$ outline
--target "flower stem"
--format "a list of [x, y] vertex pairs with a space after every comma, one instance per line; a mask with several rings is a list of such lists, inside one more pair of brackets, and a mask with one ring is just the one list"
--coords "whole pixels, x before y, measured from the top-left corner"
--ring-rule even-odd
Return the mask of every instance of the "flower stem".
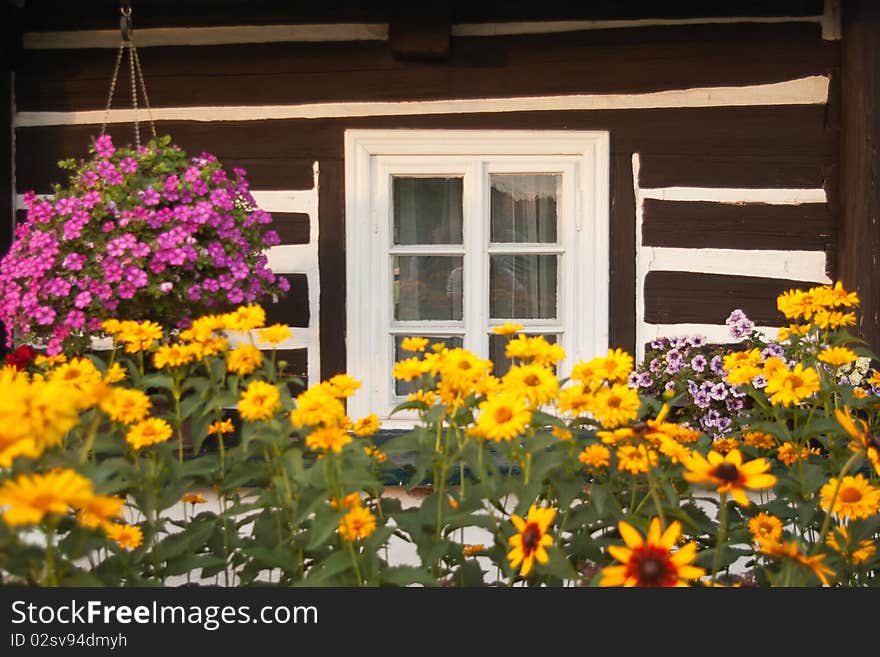
[[716, 577], [720, 566], [723, 549], [727, 536], [727, 518], [728, 514], [727, 499], [727, 493], [721, 493], [720, 500], [720, 510], [719, 527], [717, 537], [716, 548], [711, 575], [711, 584], [714, 585], [716, 581]]

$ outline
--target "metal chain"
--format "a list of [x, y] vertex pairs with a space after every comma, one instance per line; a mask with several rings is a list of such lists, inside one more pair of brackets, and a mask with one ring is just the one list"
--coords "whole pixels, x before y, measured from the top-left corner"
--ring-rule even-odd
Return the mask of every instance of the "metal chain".
[[106, 106], [105, 110], [105, 114], [101, 129], [101, 135], [105, 134], [110, 115], [110, 110], [120, 68], [124, 47], [125, 47], [123, 42], [119, 48], [111, 80]]
[[155, 125], [153, 118], [144, 77], [142, 71], [139, 58], [132, 37], [130, 47], [133, 54], [143, 97], [145, 106], [147, 110], [149, 122], [153, 138], [156, 139], [157, 135]]
[[133, 120], [136, 146], [139, 150], [141, 146], [139, 124], [138, 120], [137, 83], [135, 72], [133, 46], [129, 40], [128, 52], [129, 50], [129, 63], [131, 87], [131, 95], [133, 114]]

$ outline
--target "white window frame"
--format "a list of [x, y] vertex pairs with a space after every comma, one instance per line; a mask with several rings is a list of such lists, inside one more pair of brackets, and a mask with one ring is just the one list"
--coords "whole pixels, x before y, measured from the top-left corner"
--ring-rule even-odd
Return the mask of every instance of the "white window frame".
[[[370, 130], [354, 129], [345, 131], [346, 343], [348, 373], [362, 382], [362, 387], [348, 401], [348, 413], [355, 418], [376, 412], [385, 428], [410, 428], [416, 416], [404, 411], [388, 417], [394, 405], [391, 340], [392, 309], [388, 286], [391, 245], [390, 176], [396, 174], [431, 175], [464, 175], [463, 195], [465, 218], [463, 253], [466, 271], [471, 267], [470, 281], [482, 283], [483, 294], [465, 294], [464, 311], [472, 325], [464, 330], [464, 347], [486, 357], [483, 337], [488, 327], [488, 296], [489, 254], [505, 248], [488, 247], [488, 185], [475, 183], [490, 173], [544, 171], [564, 173], [558, 244], [561, 255], [557, 289], [559, 317], [548, 325], [563, 326], [566, 360], [558, 365], [559, 376], [566, 376], [574, 363], [608, 352], [610, 263], [609, 254], [609, 135], [606, 131], [430, 130]], [[539, 321], [530, 321], [526, 329], [531, 332], [543, 332]], [[509, 251], [524, 254], [530, 248], [511, 243]], [[483, 221], [469, 227], [467, 217], [483, 214]], [[482, 198], [478, 198], [477, 187], [482, 187]]]

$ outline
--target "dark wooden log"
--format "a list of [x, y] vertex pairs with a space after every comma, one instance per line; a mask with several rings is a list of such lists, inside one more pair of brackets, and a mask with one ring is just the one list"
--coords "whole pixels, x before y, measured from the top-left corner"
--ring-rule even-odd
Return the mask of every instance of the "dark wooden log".
[[295, 396], [309, 385], [307, 376], [308, 366], [308, 350], [304, 348], [298, 349], [282, 349], [277, 351], [276, 356], [276, 363], [284, 362], [281, 372], [286, 376], [290, 376], [297, 377], [302, 380], [302, 385], [298, 385], [292, 382], [289, 387], [290, 393]]
[[435, 62], [445, 60], [450, 55], [451, 33], [451, 8], [447, 0], [426, 3], [394, 2], [395, 7], [389, 25], [388, 43], [392, 54], [396, 59], [407, 61], [422, 61]]
[[846, 287], [859, 293], [861, 305], [856, 332], [868, 342], [875, 354], [880, 353], [880, 224], [880, 150], [877, 143], [880, 138], [880, 4], [866, 0], [847, 0], [842, 3], [841, 120], [841, 217], [838, 242], [837, 277]]
[[[737, 86], [778, 82], [822, 74], [839, 65], [840, 42], [822, 40], [818, 23], [744, 24], [696, 25], [599, 30], [551, 34], [455, 38], [448, 58], [425, 65], [396, 59], [388, 43], [373, 42], [225, 44], [213, 46], [172, 46], [142, 49], [140, 57], [152, 106], [291, 104], [324, 102], [422, 100], [600, 93], [641, 93], [698, 87]], [[115, 56], [113, 49], [26, 50], [16, 73], [16, 103], [19, 111], [103, 110]], [[128, 76], [122, 71], [114, 107], [128, 107]]]
[[635, 301], [636, 290], [635, 247], [635, 203], [631, 157], [621, 153], [612, 159], [611, 180], [610, 234], [609, 347], [623, 349], [631, 354], [635, 353], [636, 308]]
[[336, 374], [346, 372], [346, 285], [344, 175], [344, 164], [342, 160], [322, 160], [320, 162], [319, 207], [319, 249], [320, 295], [319, 304], [321, 377], [324, 381]]
[[308, 214], [304, 213], [289, 213], [273, 212], [272, 215], [273, 220], [271, 228], [277, 231], [281, 240], [281, 245], [289, 245], [308, 244], [310, 239], [310, 218]]
[[643, 207], [642, 241], [645, 245], [667, 247], [796, 250], [833, 250], [834, 242], [835, 219], [824, 202], [795, 205], [774, 205], [763, 203], [738, 203], [684, 202], [645, 199]]
[[[214, 122], [166, 121], [157, 125], [158, 132], [172, 135], [177, 143], [189, 152], [212, 151], [230, 168], [247, 160], [252, 189], [294, 189], [284, 163], [288, 161], [306, 162], [342, 159], [345, 128], [530, 129], [609, 130], [612, 136], [612, 153], [621, 154], [661, 155], [692, 171], [688, 160], [711, 153], [717, 157], [757, 159], [785, 154], [793, 160], [810, 160], [817, 169], [832, 163], [838, 158], [839, 140], [836, 133], [825, 130], [825, 108], [819, 104], [794, 106], [691, 108], [614, 111], [543, 111], [460, 114], [454, 115], [353, 117], [334, 119], [292, 119], [268, 121]], [[50, 191], [50, 183], [64, 178], [56, 162], [65, 157], [86, 155], [90, 137], [100, 129], [95, 125], [17, 128], [16, 133], [16, 181], [19, 193], [31, 189]], [[109, 131], [117, 143], [132, 142], [131, 124], [113, 125]], [[256, 177], [253, 162], [263, 162]]]
[[722, 324], [734, 309], [742, 309], [755, 323], [772, 326], [780, 326], [787, 323], [775, 304], [778, 295], [787, 290], [796, 288], [807, 289], [819, 284], [794, 280], [671, 271], [656, 271], [648, 273], [645, 279], [645, 321], [654, 324], [697, 323]]
[[308, 278], [306, 274], [277, 274], [279, 276], [287, 279], [290, 284], [290, 289], [286, 296], [275, 303], [265, 304], [266, 316], [266, 325], [278, 323], [294, 327], [308, 327], [310, 320], [309, 291]]

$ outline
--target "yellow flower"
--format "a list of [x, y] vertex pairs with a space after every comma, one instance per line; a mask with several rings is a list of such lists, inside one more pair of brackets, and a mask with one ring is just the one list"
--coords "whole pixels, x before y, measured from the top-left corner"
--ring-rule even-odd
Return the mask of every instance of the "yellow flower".
[[826, 554], [819, 554], [811, 557], [801, 553], [799, 545], [796, 541], [782, 542], [763, 540], [759, 542], [759, 552], [775, 558], [788, 559], [801, 566], [805, 567], [815, 574], [824, 586], [829, 586], [828, 576], [834, 576], [835, 572], [822, 562], [825, 558]]
[[545, 547], [552, 545], [553, 539], [547, 532], [557, 513], [555, 509], [547, 508], [541, 508], [532, 503], [525, 520], [516, 514], [511, 514], [511, 521], [519, 532], [507, 539], [512, 548], [507, 555], [511, 567], [515, 569], [521, 565], [519, 574], [526, 578], [531, 571], [536, 560], [542, 564], [546, 564], [550, 559]]
[[153, 355], [153, 364], [158, 369], [182, 367], [194, 361], [195, 359], [195, 353], [187, 344], [166, 344], [160, 346]]
[[572, 437], [572, 432], [564, 427], [553, 426], [551, 430], [551, 434], [555, 437], [560, 440], [570, 440]]
[[756, 542], [765, 541], [778, 541], [782, 538], [783, 526], [781, 520], [773, 515], [762, 512], [749, 519], [748, 526], [749, 531]]
[[116, 336], [119, 341], [125, 343], [125, 351], [128, 353], [138, 353], [150, 349], [154, 343], [162, 338], [163, 334], [163, 329], [158, 323], [151, 321], [144, 321], [140, 322], [129, 320], [125, 320], [120, 323]]
[[545, 367], [536, 365], [513, 365], [502, 379], [502, 384], [509, 392], [523, 396], [532, 406], [537, 407], [549, 402], [558, 395], [559, 385], [556, 376], [551, 370]]
[[6, 480], [0, 487], [0, 508], [2, 508], [2, 518], [10, 527], [38, 523], [48, 514], [66, 514], [70, 507], [82, 508], [94, 496], [92, 482], [73, 470], [59, 468], [44, 474], [20, 475], [14, 480]]
[[38, 366], [53, 367], [62, 363], [67, 362], [67, 358], [65, 354], [61, 353], [54, 356], [48, 356], [44, 354], [37, 354], [34, 359], [34, 364]]
[[224, 316], [225, 329], [234, 331], [245, 332], [260, 328], [265, 325], [266, 317], [264, 309], [260, 306], [255, 304], [251, 304], [247, 306], [241, 306], [231, 313], [226, 313]]
[[421, 402], [428, 406], [431, 406], [435, 404], [437, 399], [436, 394], [432, 391], [425, 391], [420, 389], [411, 393], [407, 396], [407, 401], [414, 401]]
[[325, 452], [329, 452], [340, 453], [345, 444], [352, 442], [352, 438], [341, 428], [337, 426], [319, 427], [312, 431], [306, 438], [306, 446], [315, 451], [321, 450]]
[[208, 314], [195, 319], [190, 327], [180, 332], [180, 339], [189, 342], [195, 342], [200, 343], [209, 342], [215, 339], [213, 334], [217, 331], [221, 331], [227, 329], [227, 317], [223, 315]]
[[840, 480], [832, 477], [820, 490], [821, 508], [844, 519], [851, 519], [868, 518], [876, 514], [880, 508], [880, 488], [871, 485], [861, 473], [854, 476], [845, 476]]
[[816, 371], [809, 367], [805, 368], [802, 364], [797, 363], [792, 371], [778, 369], [768, 377], [765, 391], [770, 397], [771, 404], [786, 406], [799, 403], [819, 390], [819, 380]]
[[101, 495], [95, 495], [80, 506], [77, 515], [77, 519], [80, 526], [91, 529], [97, 528], [114, 518], [122, 517], [124, 501], [121, 497]]
[[525, 399], [514, 393], [504, 393], [492, 397], [480, 403], [479, 408], [480, 412], [476, 422], [477, 430], [486, 438], [497, 442], [510, 440], [523, 433], [531, 419], [532, 413], [526, 405]]
[[743, 506], [748, 506], [750, 502], [746, 494], [746, 489], [760, 489], [772, 487], [776, 482], [776, 476], [767, 473], [771, 466], [770, 462], [762, 458], [758, 458], [743, 464], [741, 452], [736, 448], [724, 455], [711, 450], [705, 458], [696, 450], [682, 460], [686, 470], [683, 475], [686, 480], [693, 483], [705, 483], [717, 486], [716, 491], [721, 494], [730, 493], [733, 498]]
[[163, 419], [157, 418], [148, 418], [133, 425], [128, 431], [125, 438], [131, 447], [135, 450], [165, 441], [171, 438], [173, 431], [171, 425]]
[[593, 396], [586, 391], [583, 384], [575, 384], [564, 388], [559, 391], [558, 402], [558, 407], [561, 412], [566, 413], [570, 413], [574, 418], [583, 415], [591, 409], [593, 401]]
[[244, 420], [257, 421], [271, 419], [281, 407], [280, 398], [280, 392], [276, 386], [263, 381], [251, 381], [242, 393], [238, 403], [239, 414]]
[[810, 320], [814, 313], [822, 307], [813, 294], [800, 290], [788, 290], [777, 297], [777, 307], [784, 315], [787, 319], [797, 319], [802, 316], [805, 320]]
[[427, 338], [412, 336], [414, 337], [405, 337], [401, 343], [401, 350], [413, 352], [423, 352], [429, 343]]
[[201, 493], [185, 493], [181, 498], [181, 502], [185, 504], [188, 503], [195, 505], [196, 504], [200, 504], [208, 502]]
[[299, 429], [305, 426], [315, 426], [323, 424], [337, 426], [344, 426], [349, 421], [345, 414], [345, 407], [337, 397], [334, 390], [329, 387], [326, 382], [322, 382], [299, 394], [296, 399], [297, 406], [290, 414], [290, 420], [293, 427]]
[[616, 455], [618, 460], [618, 470], [627, 471], [634, 475], [641, 473], [647, 473], [650, 469], [658, 464], [658, 454], [653, 450], [648, 448], [644, 445], [623, 445], [617, 449]]
[[873, 557], [876, 552], [876, 547], [871, 539], [862, 539], [855, 545], [852, 544], [852, 540], [845, 525], [839, 525], [827, 535], [826, 543], [836, 551], [842, 555], [849, 561], [855, 565], [867, 562]]
[[506, 358], [522, 360], [536, 366], [552, 366], [565, 358], [565, 351], [560, 345], [548, 342], [544, 336], [540, 335], [530, 337], [519, 333], [515, 338], [508, 340], [505, 349]]
[[611, 451], [603, 445], [597, 443], [586, 446], [578, 456], [578, 460], [585, 465], [588, 469], [597, 470], [608, 467], [610, 462]]
[[106, 384], [111, 384], [119, 382], [123, 380], [127, 377], [127, 372], [126, 368], [117, 362], [113, 362], [107, 369], [103, 377], [103, 382]]
[[660, 452], [666, 456], [675, 464], [679, 463], [690, 453], [690, 449], [685, 445], [674, 439], [665, 437], [661, 439], [660, 448]]
[[384, 463], [387, 459], [387, 455], [374, 446], [370, 445], [364, 447], [364, 451], [366, 455], [373, 459], [378, 463]]
[[852, 326], [856, 324], [856, 317], [854, 313], [844, 313], [837, 311], [818, 310], [814, 316], [814, 324], [821, 329], [826, 330], [836, 330], [848, 326]]
[[494, 327], [491, 329], [494, 334], [503, 336], [512, 335], [519, 331], [523, 329], [523, 326], [520, 324], [507, 321], [503, 325]]
[[777, 458], [783, 463], [788, 466], [790, 466], [801, 459], [801, 451], [792, 442], [787, 441], [780, 445], [777, 451]]
[[673, 553], [673, 548], [678, 542], [681, 531], [681, 524], [677, 521], [673, 522], [663, 532], [659, 517], [651, 520], [646, 538], [642, 536], [633, 526], [622, 520], [618, 522], [618, 528], [626, 547], [614, 545], [608, 547], [608, 553], [622, 564], [603, 568], [600, 587], [687, 587], [691, 581], [705, 575], [705, 570], [691, 565], [696, 556], [697, 548], [696, 543], [688, 542]]
[[231, 417], [224, 420], [218, 420], [210, 424], [207, 431], [209, 435], [231, 433], [234, 431], [234, 427]]
[[258, 336], [260, 341], [274, 345], [276, 345], [292, 337], [292, 332], [289, 326], [277, 323], [258, 331]]
[[343, 516], [339, 523], [338, 529], [339, 533], [344, 540], [351, 542], [369, 537], [376, 528], [376, 517], [369, 509], [359, 506], [353, 508]]
[[263, 359], [262, 353], [258, 348], [251, 344], [240, 344], [238, 347], [230, 351], [227, 355], [227, 369], [231, 372], [243, 376], [250, 374], [262, 365]]
[[609, 349], [606, 357], [598, 359], [595, 365], [596, 371], [609, 383], [626, 381], [633, 368], [633, 357], [629, 354], [618, 347], [617, 349]]
[[605, 428], [612, 429], [636, 419], [641, 402], [637, 390], [631, 388], [625, 384], [615, 383], [610, 388], [602, 387], [595, 394], [591, 410], [593, 415]]
[[326, 382], [329, 390], [336, 398], [346, 398], [351, 396], [361, 385], [360, 381], [344, 373], [335, 375]]
[[854, 352], [847, 348], [843, 347], [827, 347], [819, 354], [818, 359], [823, 362], [833, 366], [838, 367], [852, 363], [856, 361], [858, 357]]
[[360, 493], [354, 492], [344, 496], [341, 502], [333, 496], [329, 501], [330, 506], [335, 509], [351, 509], [361, 507], [361, 498]]
[[149, 413], [151, 406], [151, 401], [148, 395], [139, 389], [119, 388], [111, 388], [111, 392], [100, 401], [99, 406], [112, 420], [125, 424], [132, 424], [143, 420]]
[[394, 363], [393, 372], [394, 378], [405, 381], [410, 381], [420, 377], [428, 371], [428, 363], [416, 357], [412, 357]]
[[772, 449], [777, 444], [777, 439], [771, 434], [758, 431], [749, 431], [743, 435], [743, 441], [745, 445], [761, 449]]
[[366, 437], [374, 434], [380, 429], [380, 422], [378, 416], [375, 414], [370, 414], [356, 421], [352, 430], [355, 435], [361, 437]]
[[485, 551], [485, 546], [482, 544], [474, 544], [470, 545], [464, 545], [462, 551], [464, 556], [468, 557], [473, 556], [480, 553]]
[[141, 546], [143, 542], [143, 534], [141, 528], [137, 526], [125, 524], [107, 523], [104, 527], [107, 535], [110, 539], [116, 542], [119, 547], [130, 551]]
[[728, 354], [723, 357], [723, 369], [729, 372], [739, 367], [757, 366], [764, 360], [759, 349], [755, 348], [754, 349], [743, 351], [735, 351]]
[[880, 475], [880, 435], [871, 435], [865, 422], [859, 418], [854, 419], [848, 407], [841, 409], [835, 409], [834, 413], [838, 422], [851, 437], [852, 439], [848, 445], [849, 449], [854, 452], [864, 452], [878, 475]]
[[823, 305], [834, 307], [855, 307], [859, 305], [860, 301], [856, 292], [847, 292], [840, 281], [836, 281], [833, 287], [827, 285], [820, 288], [814, 288], [812, 291], [821, 301]]

